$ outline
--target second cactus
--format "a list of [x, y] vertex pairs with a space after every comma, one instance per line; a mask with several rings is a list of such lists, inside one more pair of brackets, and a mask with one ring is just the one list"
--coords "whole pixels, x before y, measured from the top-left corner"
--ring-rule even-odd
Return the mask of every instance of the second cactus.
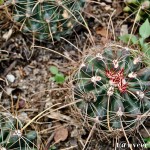
[[47, 40], [52, 40], [56, 39], [59, 40], [61, 36], [63, 37], [71, 33], [72, 33], [72, 29], [76, 24], [81, 22], [81, 13], [85, 3], [85, 0], [10, 0], [11, 5], [13, 6], [13, 10], [12, 15], [13, 15], [12, 20], [18, 24], [20, 25], [20, 30], [27, 34], [31, 35], [38, 40], [42, 41]]

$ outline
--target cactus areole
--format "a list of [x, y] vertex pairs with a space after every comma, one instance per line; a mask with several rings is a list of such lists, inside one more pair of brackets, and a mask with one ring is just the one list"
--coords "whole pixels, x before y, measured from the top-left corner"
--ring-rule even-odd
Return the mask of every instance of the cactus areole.
[[142, 63], [141, 55], [137, 53], [133, 55], [129, 50], [121, 47], [113, 46], [105, 47], [103, 51], [101, 50], [95, 52], [93, 47], [93, 53], [89, 51], [89, 55], [83, 60], [82, 64], [77, 72], [75, 76], [76, 81], [76, 85], [74, 90], [76, 99], [82, 99], [77, 105], [80, 110], [81, 110], [82, 114], [95, 118], [99, 117], [102, 122], [105, 129], [120, 129], [124, 126], [124, 129], [130, 129], [137, 125], [137, 122], [142, 122], [142, 118], [140, 121], [139, 117], [146, 113], [150, 111], [150, 68], [146, 66]]
[[23, 33], [31, 35], [38, 40], [42, 41], [49, 40], [59, 40], [61, 36], [62, 37], [63, 37], [72, 33], [72, 28], [76, 25], [82, 22], [82, 18], [81, 16], [82, 10], [85, 4], [85, 0], [10, 0], [10, 1], [13, 6], [13, 13], [12, 11], [13, 18], [12, 18], [15, 23], [20, 25], [20, 29]]

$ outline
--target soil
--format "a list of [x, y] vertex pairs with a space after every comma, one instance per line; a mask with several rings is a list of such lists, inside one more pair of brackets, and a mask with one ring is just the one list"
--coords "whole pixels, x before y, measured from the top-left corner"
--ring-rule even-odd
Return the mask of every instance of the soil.
[[[133, 22], [132, 17], [126, 20], [127, 14], [123, 13], [124, 2], [115, 0], [97, 0], [90, 3], [85, 12], [84, 15], [89, 26], [91, 33], [86, 29], [82, 27], [75, 27], [75, 33], [69, 37], [66, 37], [67, 40], [62, 39], [54, 44], [45, 42], [41, 43], [37, 41], [33, 41], [31, 37], [27, 36], [20, 32], [18, 30], [14, 24], [6, 17], [4, 10], [0, 9], [0, 105], [13, 115], [23, 119], [26, 115], [26, 124], [39, 114], [42, 114], [31, 122], [26, 128], [27, 130], [33, 129], [38, 132], [38, 141], [35, 142], [39, 150], [79, 150], [83, 148], [83, 143], [86, 143], [89, 133], [88, 129], [81, 126], [81, 122], [77, 117], [73, 117], [74, 108], [72, 108], [69, 101], [71, 92], [70, 77], [75, 70], [76, 70], [81, 58], [83, 50], [94, 44], [105, 44], [110, 41], [117, 39], [118, 36], [124, 33], [128, 33], [131, 29]], [[114, 139], [103, 142], [93, 134], [85, 148], [87, 150], [109, 150], [118, 149], [123, 150], [123, 148], [116, 147]], [[56, 66], [61, 74], [62, 72], [67, 79], [63, 84], [58, 84], [50, 79], [54, 76], [50, 71], [50, 66]], [[146, 131], [141, 127], [141, 133], [134, 133], [132, 139], [134, 142], [139, 140], [141, 143], [141, 135], [148, 136]], [[145, 125], [150, 134], [150, 120], [147, 119]], [[123, 138], [119, 140], [119, 144], [126, 140]], [[111, 23], [107, 24], [111, 19], [113, 26], [113, 28]], [[1, 109], [2, 113], [5, 109]], [[114, 31], [116, 35], [113, 35]]]

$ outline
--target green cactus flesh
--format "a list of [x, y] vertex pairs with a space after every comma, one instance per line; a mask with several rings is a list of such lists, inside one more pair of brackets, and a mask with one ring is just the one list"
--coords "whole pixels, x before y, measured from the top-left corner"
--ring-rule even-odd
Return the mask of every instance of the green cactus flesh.
[[72, 33], [72, 29], [77, 23], [81, 22], [81, 10], [83, 9], [85, 2], [85, 0], [11, 0], [11, 4], [13, 5], [13, 21], [21, 25], [20, 30], [27, 34], [32, 34], [34, 38], [41, 41], [48, 40], [46, 41], [55, 39], [59, 40], [60, 38]]
[[7, 118], [5, 115], [0, 114], [0, 148], [12, 150], [20, 150], [24, 149], [28, 150], [33, 148], [36, 147], [33, 143], [34, 140], [36, 139], [37, 135], [35, 131], [29, 131], [26, 133], [25, 134], [21, 132], [22, 123], [19, 120], [12, 117], [8, 114]]
[[83, 114], [92, 117], [96, 118], [97, 117], [101, 120], [104, 128], [115, 129], [121, 129], [123, 126], [125, 130], [134, 127], [138, 121], [142, 121], [139, 117], [150, 110], [150, 67], [144, 66], [141, 60], [140, 56], [133, 57], [133, 56], [128, 50], [115, 47], [108, 47], [102, 52], [95, 54], [87, 56], [84, 60], [80, 67], [75, 76], [76, 81], [76, 85], [74, 90], [75, 94], [75, 98], [82, 101], [76, 104]]
[[137, 13], [136, 14], [138, 13], [137, 17], [136, 16], [137, 21], [146, 20], [148, 17], [150, 20], [150, 1], [148, 0], [126, 0], [125, 3], [126, 3], [126, 7], [124, 9], [125, 12], [133, 13]]

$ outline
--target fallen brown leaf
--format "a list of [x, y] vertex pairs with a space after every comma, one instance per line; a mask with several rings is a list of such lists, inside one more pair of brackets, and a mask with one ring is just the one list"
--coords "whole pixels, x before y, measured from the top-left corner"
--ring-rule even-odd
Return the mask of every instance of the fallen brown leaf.
[[61, 125], [60, 127], [55, 130], [54, 137], [54, 141], [57, 143], [61, 141], [65, 141], [66, 140], [68, 136], [68, 131], [66, 127], [65, 129], [65, 127]]
[[107, 36], [107, 30], [105, 28], [99, 29], [101, 28], [97, 28], [96, 31], [96, 33], [106, 38]]

